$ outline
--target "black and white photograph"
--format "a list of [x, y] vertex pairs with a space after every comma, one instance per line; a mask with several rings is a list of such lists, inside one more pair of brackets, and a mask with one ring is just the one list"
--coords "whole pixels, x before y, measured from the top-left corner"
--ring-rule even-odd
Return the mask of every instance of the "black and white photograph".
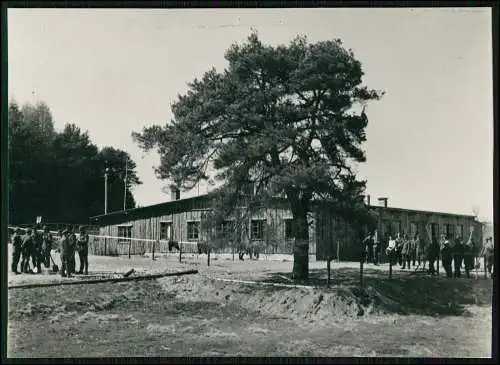
[[493, 285], [497, 284], [493, 222], [493, 154], [494, 147], [492, 7], [452, 8], [44, 8], [7, 8], [7, 137], [8, 160], [6, 201], [8, 236], [4, 274], [7, 290], [7, 358], [191, 357], [195, 358], [300, 357], [492, 358]]

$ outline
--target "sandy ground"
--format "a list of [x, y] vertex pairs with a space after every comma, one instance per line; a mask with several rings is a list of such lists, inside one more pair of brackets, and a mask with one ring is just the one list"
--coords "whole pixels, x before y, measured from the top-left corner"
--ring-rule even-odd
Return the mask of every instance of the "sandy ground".
[[[8, 357], [165, 356], [378, 356], [489, 357], [491, 352], [491, 303], [492, 281], [488, 279], [464, 279], [432, 278], [423, 274], [414, 275], [395, 268], [392, 281], [387, 278], [387, 265], [365, 265], [364, 292], [359, 289], [359, 263], [333, 263], [332, 286], [326, 289], [325, 263], [310, 262], [311, 288], [288, 288], [226, 282], [216, 279], [248, 280], [291, 284], [290, 274], [293, 263], [286, 256], [258, 260], [232, 261], [230, 255], [213, 257], [209, 268], [205, 256], [186, 256], [180, 264], [177, 255], [167, 255], [153, 260], [149, 257], [90, 257], [90, 278], [118, 275], [134, 268], [138, 274], [174, 271], [196, 268], [200, 274], [148, 281], [50, 287], [30, 289], [9, 289]], [[9, 275], [9, 286], [24, 283], [81, 280], [81, 276], [69, 279], [50, 274], [46, 268], [41, 275]]]

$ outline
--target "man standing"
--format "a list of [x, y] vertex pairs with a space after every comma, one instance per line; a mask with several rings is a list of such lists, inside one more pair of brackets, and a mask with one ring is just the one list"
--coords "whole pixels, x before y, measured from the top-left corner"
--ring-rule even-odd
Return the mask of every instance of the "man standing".
[[484, 245], [480, 256], [484, 257], [485, 264], [487, 271], [491, 278], [492, 273], [494, 258], [494, 246], [492, 241], [492, 237], [488, 237]]
[[460, 236], [457, 235], [453, 249], [454, 276], [457, 277], [461, 277], [461, 267], [463, 262], [465, 250], [465, 247]]
[[388, 258], [391, 265], [395, 265], [397, 260], [396, 253], [396, 240], [393, 239], [392, 236], [389, 235], [388, 242], [388, 246], [386, 249], [386, 254]]
[[401, 237], [400, 233], [397, 233], [396, 242], [396, 252], [395, 252], [397, 260], [397, 262], [401, 267], [403, 264], [403, 257], [402, 255], [403, 241]]
[[76, 243], [77, 241], [75, 233], [74, 233], [72, 228], [70, 228], [69, 231], [69, 235], [68, 237], [69, 243], [71, 247], [71, 255], [69, 258], [69, 273], [74, 274], [76, 270], [76, 260], [75, 256], [76, 252]]
[[71, 268], [70, 270], [71, 262], [71, 258], [74, 257], [74, 247], [71, 242], [69, 235], [68, 229], [63, 230], [63, 235], [60, 241], [61, 255], [61, 263], [62, 261], [61, 270], [61, 277], [71, 277]]
[[85, 231], [84, 227], [80, 227], [80, 234], [77, 243], [77, 249], [79, 257], [80, 264], [79, 271], [78, 273], [82, 275], [85, 270], [85, 275], [88, 275], [88, 249], [89, 237], [87, 233]]
[[42, 249], [42, 257], [45, 267], [48, 268], [50, 267], [50, 256], [52, 248], [53, 239], [51, 234], [46, 226], [44, 226], [43, 229], [43, 233], [42, 240], [43, 238]]
[[14, 233], [11, 239], [11, 240], [13, 247], [12, 258], [12, 262], [11, 269], [13, 273], [18, 274], [19, 274], [18, 269], [18, 267], [22, 252], [22, 248], [23, 240], [22, 242], [21, 232], [20, 228], [17, 228]]
[[33, 256], [34, 243], [33, 241], [32, 230], [30, 227], [26, 232], [22, 239], [22, 250], [21, 271], [24, 273], [33, 273], [30, 267], [29, 261]]
[[429, 267], [428, 272], [433, 275], [437, 272], [434, 266], [435, 262], [439, 259], [439, 253], [440, 247], [436, 236], [432, 237], [427, 247], [427, 260], [429, 264]]
[[38, 227], [37, 225], [33, 231], [33, 240], [34, 244], [33, 246], [32, 257], [33, 265], [37, 270], [37, 274], [40, 274], [42, 270], [41, 266], [42, 262], [42, 236], [38, 231]]
[[451, 246], [450, 241], [446, 236], [442, 243], [441, 247], [441, 251], [442, 263], [446, 273], [447, 277], [452, 277], [452, 260], [453, 262], [452, 250]]
[[406, 269], [406, 265], [408, 265], [408, 269], [410, 269], [410, 264], [411, 260], [410, 259], [410, 241], [408, 238], [407, 234], [404, 234], [401, 246], [401, 254], [403, 263], [402, 268], [403, 270]]
[[370, 255], [370, 251], [371, 251], [373, 246], [372, 243], [372, 236], [369, 232], [368, 234], [363, 241], [363, 252], [362, 254], [363, 256], [361, 260], [367, 263]]
[[412, 264], [412, 268], [416, 266], [417, 256], [417, 235], [415, 232], [415, 234], [410, 240], [410, 259]]

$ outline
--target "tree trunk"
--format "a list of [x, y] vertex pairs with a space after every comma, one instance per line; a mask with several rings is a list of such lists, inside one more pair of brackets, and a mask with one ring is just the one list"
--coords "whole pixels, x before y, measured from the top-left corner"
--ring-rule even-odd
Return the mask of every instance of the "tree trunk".
[[297, 280], [308, 280], [309, 264], [309, 233], [306, 212], [302, 211], [297, 214], [294, 211], [294, 235], [295, 239], [294, 248], [293, 278]]

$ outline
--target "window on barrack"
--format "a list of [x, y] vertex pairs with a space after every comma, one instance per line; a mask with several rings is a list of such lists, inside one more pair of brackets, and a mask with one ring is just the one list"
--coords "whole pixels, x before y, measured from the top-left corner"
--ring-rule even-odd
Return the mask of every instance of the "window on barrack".
[[263, 240], [264, 238], [264, 224], [265, 220], [260, 219], [258, 220], [252, 220], [251, 223], [251, 239], [254, 240]]
[[132, 226], [118, 226], [118, 234], [119, 240], [117, 241], [121, 243], [124, 242], [128, 242], [129, 240], [122, 238], [131, 238]]
[[160, 222], [160, 240], [168, 240], [172, 239], [172, 222]]
[[188, 222], [187, 225], [187, 239], [190, 240], [198, 240], [199, 236], [199, 222]]

